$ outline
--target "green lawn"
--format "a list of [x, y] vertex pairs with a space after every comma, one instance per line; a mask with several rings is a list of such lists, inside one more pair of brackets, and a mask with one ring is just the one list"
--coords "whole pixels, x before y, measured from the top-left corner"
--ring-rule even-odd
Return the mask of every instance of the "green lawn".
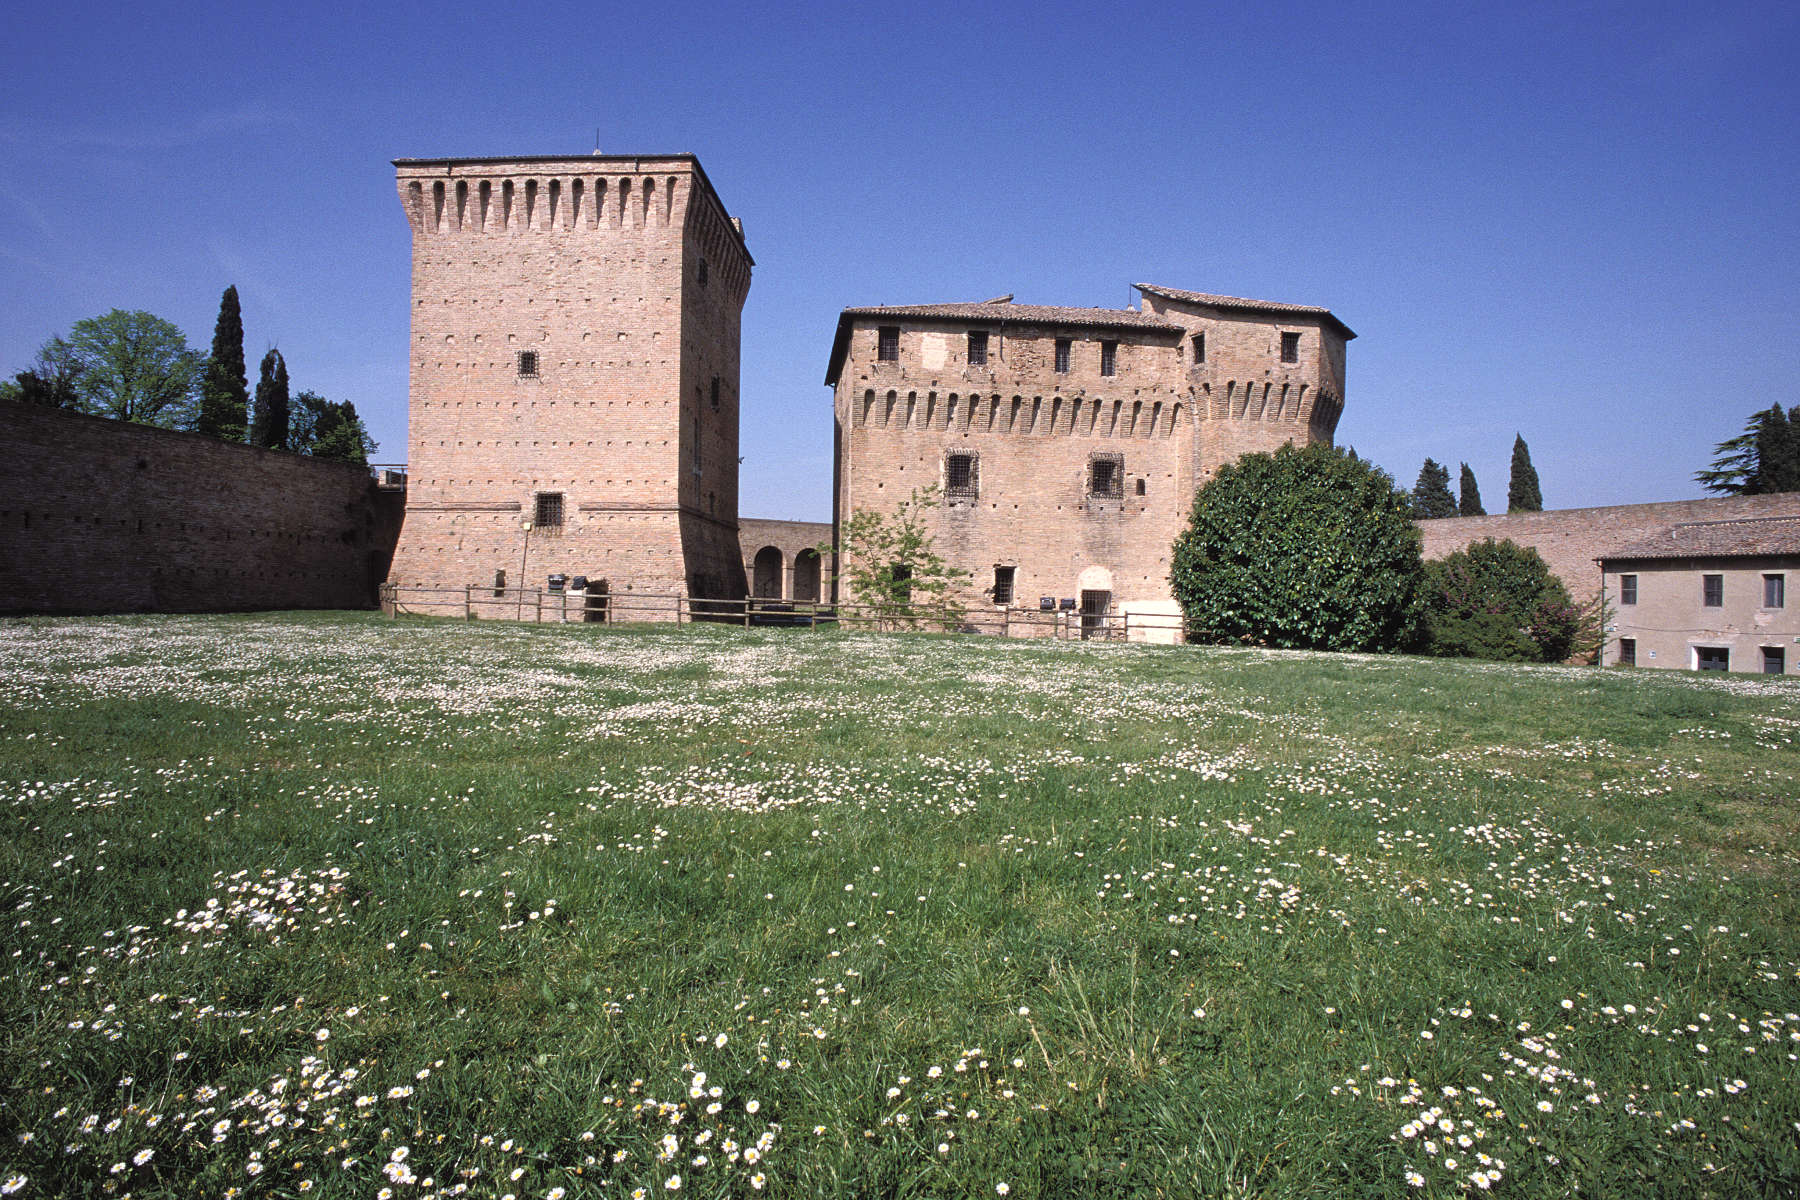
[[0, 1189], [33, 1196], [1048, 1196], [1777, 1196], [1800, 1192], [1800, 688], [1794, 682], [1307, 654], [690, 627], [619, 630], [296, 614], [0, 621], [1, 951]]

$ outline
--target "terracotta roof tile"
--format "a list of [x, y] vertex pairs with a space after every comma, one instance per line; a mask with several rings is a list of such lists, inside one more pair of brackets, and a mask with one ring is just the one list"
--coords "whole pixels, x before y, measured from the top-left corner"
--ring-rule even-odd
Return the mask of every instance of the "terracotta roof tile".
[[1622, 549], [1601, 556], [1601, 560], [1742, 557], [1800, 554], [1800, 517], [1770, 517], [1680, 524], [1673, 526], [1667, 533], [1632, 544]]
[[939, 319], [976, 322], [1129, 328], [1173, 332], [1179, 331], [1180, 326], [1154, 316], [1128, 309], [1087, 308], [984, 302], [897, 306], [874, 306], [852, 307], [843, 310], [844, 317]]
[[1133, 284], [1139, 292], [1152, 294], [1173, 300], [1227, 310], [1264, 313], [1290, 313], [1322, 317], [1341, 330], [1346, 338], [1355, 338], [1355, 333], [1325, 307], [1259, 300], [1215, 294], [1203, 293], [1145, 283]]

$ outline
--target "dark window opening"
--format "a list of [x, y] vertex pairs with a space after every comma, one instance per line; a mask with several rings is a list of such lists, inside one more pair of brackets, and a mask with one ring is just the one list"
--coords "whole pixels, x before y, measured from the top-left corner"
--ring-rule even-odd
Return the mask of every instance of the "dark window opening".
[[1206, 359], [1205, 332], [1200, 332], [1192, 335], [1192, 347], [1193, 363], [1198, 364], [1204, 363]]
[[1014, 600], [1015, 566], [995, 566], [994, 571], [993, 600], [996, 605], [1010, 605]]
[[1785, 674], [1785, 653], [1784, 648], [1766, 646], [1761, 648], [1762, 662], [1762, 673], [1776, 675]]
[[985, 332], [970, 332], [968, 336], [967, 353], [967, 361], [970, 366], [977, 366], [986, 365], [988, 361], [988, 345], [989, 335]]
[[1055, 340], [1054, 349], [1054, 369], [1056, 373], [1067, 374], [1070, 370], [1071, 339], [1065, 338], [1060, 338]]
[[1282, 332], [1281, 337], [1280, 360], [1284, 363], [1297, 363], [1299, 359], [1300, 334], [1296, 332]]
[[1706, 574], [1702, 576], [1703, 588], [1703, 607], [1723, 607], [1723, 574]]
[[537, 351], [521, 351], [518, 355], [517, 372], [520, 377], [537, 377], [539, 373], [539, 357]]
[[879, 328], [878, 339], [878, 360], [884, 362], [897, 362], [899, 357], [899, 327], [885, 326]]
[[1695, 647], [1696, 669], [1700, 670], [1729, 671], [1729, 649], [1721, 647]]
[[564, 497], [562, 493], [537, 493], [535, 499], [534, 523], [535, 527], [561, 527], [564, 522]]
[[1122, 462], [1116, 458], [1106, 458], [1096, 457], [1090, 461], [1089, 496], [1097, 498], [1123, 498], [1123, 477]]
[[1618, 664], [1625, 666], [1636, 666], [1636, 655], [1637, 644], [1635, 638], [1621, 638], [1619, 644]]
[[1781, 574], [1764, 574], [1763, 579], [1763, 608], [1778, 609], [1785, 607], [1785, 576]]
[[493, 588], [493, 596], [498, 597], [503, 596], [506, 588], [506, 573], [504, 569], [495, 570]]
[[1100, 375], [1105, 376], [1112, 376], [1116, 374], [1117, 341], [1103, 341], [1100, 346]]
[[1634, 605], [1638, 603], [1638, 574], [1622, 574], [1620, 578], [1619, 591], [1619, 604], [1624, 605]]
[[978, 498], [978, 481], [977, 458], [974, 454], [954, 453], [947, 455], [945, 462], [945, 490], [947, 498], [972, 500]]
[[707, 285], [709, 277], [708, 261], [703, 257], [699, 260], [698, 267], [698, 284], [703, 287]]
[[716, 375], [711, 378], [710, 403], [715, 410], [720, 406], [720, 377]]
[[1146, 481], [1142, 478], [1138, 478], [1135, 482], [1135, 494], [1138, 496], [1144, 496], [1146, 493]]

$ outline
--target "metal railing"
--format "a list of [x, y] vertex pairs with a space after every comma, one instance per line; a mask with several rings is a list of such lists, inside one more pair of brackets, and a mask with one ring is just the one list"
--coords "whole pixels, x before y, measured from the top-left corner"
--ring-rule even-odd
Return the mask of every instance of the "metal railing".
[[736, 600], [691, 598], [680, 594], [625, 592], [608, 593], [469, 585], [461, 587], [404, 586], [384, 582], [380, 590], [380, 606], [386, 616], [416, 615], [543, 624], [598, 624], [707, 623], [751, 627], [836, 628], [891, 632], [908, 631], [947, 632], [1003, 637], [1075, 640], [1181, 642], [1183, 620], [1178, 614], [1111, 613], [1003, 608], [949, 609], [926, 606], [883, 606], [798, 602], [753, 597]]
[[370, 463], [368, 468], [373, 479], [381, 486], [405, 486], [407, 478], [407, 463], [374, 464]]

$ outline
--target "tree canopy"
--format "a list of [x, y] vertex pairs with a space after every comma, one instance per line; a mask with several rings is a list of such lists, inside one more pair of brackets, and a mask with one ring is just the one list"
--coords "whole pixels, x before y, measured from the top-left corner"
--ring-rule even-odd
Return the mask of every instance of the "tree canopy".
[[1248, 454], [1225, 466], [1196, 493], [1188, 527], [1175, 542], [1170, 585], [1186, 616], [1189, 638], [1195, 641], [1362, 651], [1398, 650], [1411, 639], [1415, 625], [1421, 537], [1413, 521], [1412, 500], [1384, 471], [1328, 446], [1289, 446], [1270, 453]]
[[1711, 467], [1696, 473], [1695, 480], [1712, 493], [1729, 495], [1750, 495], [1800, 491], [1800, 405], [1784, 411], [1778, 403], [1751, 416], [1743, 433], [1718, 444]]
[[260, 366], [260, 377], [256, 390], [254, 415], [249, 437], [250, 445], [271, 449], [285, 450], [289, 448], [290, 402], [288, 373], [279, 350], [271, 349], [265, 355]]
[[1439, 519], [1457, 516], [1457, 501], [1450, 491], [1448, 469], [1428, 457], [1424, 461], [1411, 495], [1412, 514], [1417, 519]]
[[314, 457], [367, 465], [368, 457], [374, 450], [375, 444], [351, 402], [333, 402], [311, 391], [301, 391], [294, 399], [290, 422], [289, 447], [296, 452]]
[[53, 337], [42, 346], [34, 368], [15, 377], [5, 393], [17, 399], [75, 409], [95, 415], [170, 428], [186, 428], [191, 424], [201, 363], [176, 325], [147, 312], [114, 310], [100, 316], [75, 322], [67, 338]]
[[1486, 516], [1475, 474], [1466, 462], [1460, 465], [1459, 492], [1457, 510], [1458, 516]]
[[248, 392], [240, 302], [235, 286], [228, 286], [222, 295], [209, 358], [206, 362], [201, 385], [199, 409], [195, 427], [197, 432], [231, 441], [244, 441], [247, 435]]
[[1508, 500], [1508, 513], [1542, 511], [1543, 505], [1538, 475], [1531, 461], [1528, 448], [1521, 435], [1516, 435], [1512, 453]]
[[1425, 645], [1432, 654], [1511, 661], [1556, 662], [1568, 658], [1581, 631], [1585, 614], [1534, 549], [1521, 547], [1508, 540], [1487, 539], [1425, 564]]
[[[936, 552], [925, 514], [937, 507], [939, 490], [935, 485], [914, 491], [889, 514], [857, 508], [840, 527], [841, 582], [853, 603], [869, 606], [883, 626], [911, 626], [929, 624], [951, 629], [960, 624], [962, 609], [953, 599], [952, 590], [969, 578], [968, 573], [945, 562]], [[822, 557], [832, 551], [829, 545], [818, 547]]]

